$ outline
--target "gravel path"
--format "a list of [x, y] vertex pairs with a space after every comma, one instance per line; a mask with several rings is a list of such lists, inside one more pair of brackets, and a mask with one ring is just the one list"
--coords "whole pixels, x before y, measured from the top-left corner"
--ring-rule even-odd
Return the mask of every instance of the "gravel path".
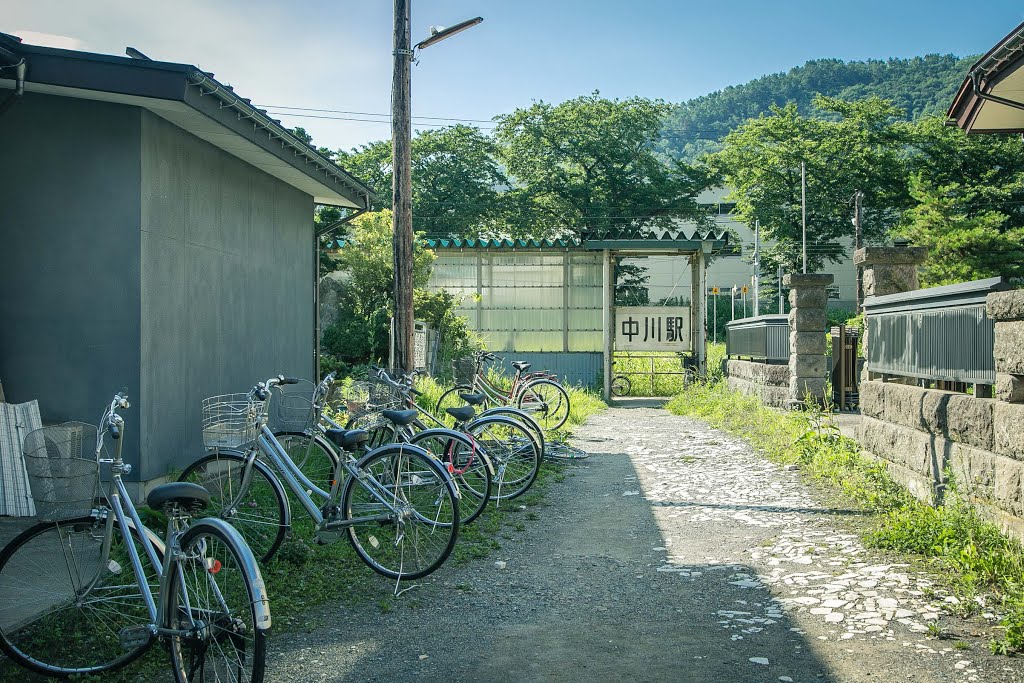
[[[546, 505], [515, 512], [526, 532], [511, 534], [492, 557], [463, 567], [446, 567], [395, 600], [382, 579], [380, 593], [357, 610], [326, 606], [309, 615], [305, 629], [272, 637], [270, 680], [277, 681], [647, 681], [796, 682], [841, 681], [1023, 681], [1024, 669], [1017, 660], [988, 655], [984, 638], [991, 630], [983, 617], [967, 624], [946, 612], [953, 604], [929, 577], [862, 547], [854, 531], [858, 515], [828, 506], [797, 474], [765, 461], [741, 442], [694, 421], [651, 408], [615, 408], [594, 416], [578, 434], [577, 443], [594, 455], [567, 469], [567, 478], [550, 486]], [[932, 621], [953, 639], [930, 638]], [[381, 610], [380, 600], [395, 606]]]

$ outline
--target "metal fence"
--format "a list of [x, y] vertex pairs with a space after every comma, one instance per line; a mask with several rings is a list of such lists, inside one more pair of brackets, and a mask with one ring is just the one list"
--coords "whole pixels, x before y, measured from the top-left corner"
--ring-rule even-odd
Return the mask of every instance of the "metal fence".
[[995, 383], [994, 340], [994, 323], [986, 315], [985, 301], [989, 293], [1010, 288], [1001, 278], [987, 279], [884, 296], [867, 298], [864, 303], [867, 329], [867, 361], [870, 372], [938, 381], [990, 385]]
[[790, 357], [790, 329], [787, 315], [767, 315], [732, 321], [726, 325], [726, 353], [728, 357], [747, 358], [769, 362], [788, 362]]

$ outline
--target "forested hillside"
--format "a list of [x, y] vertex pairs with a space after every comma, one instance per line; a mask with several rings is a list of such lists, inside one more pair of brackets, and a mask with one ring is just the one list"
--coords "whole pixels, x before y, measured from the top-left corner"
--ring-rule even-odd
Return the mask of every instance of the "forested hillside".
[[671, 158], [691, 160], [703, 152], [718, 150], [719, 140], [744, 121], [769, 110], [770, 105], [796, 102], [800, 113], [812, 113], [811, 102], [817, 94], [852, 99], [875, 95], [889, 99], [906, 111], [908, 118], [917, 118], [923, 115], [945, 113], [956, 91], [976, 57], [959, 58], [952, 55], [929, 55], [908, 59], [873, 60], [864, 62], [847, 62], [837, 59], [823, 59], [810, 61], [785, 73], [772, 74], [679, 104], [667, 119], [658, 150]]

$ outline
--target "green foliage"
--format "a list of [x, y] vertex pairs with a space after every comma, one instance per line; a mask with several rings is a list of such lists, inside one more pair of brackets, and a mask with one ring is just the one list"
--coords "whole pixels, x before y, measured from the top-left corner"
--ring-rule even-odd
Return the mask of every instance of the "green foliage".
[[[324, 330], [321, 343], [325, 354], [322, 358], [322, 371], [339, 370], [345, 373], [354, 364], [383, 360], [387, 353], [393, 281], [392, 213], [388, 210], [358, 216], [352, 221], [348, 243], [336, 258], [336, 266], [346, 274], [335, 323]], [[445, 291], [431, 292], [425, 289], [435, 255], [418, 242], [414, 256], [414, 315], [441, 333], [442, 355], [462, 355], [475, 346], [474, 337], [467, 327], [465, 320], [456, 314], [457, 298]]]
[[570, 234], [599, 237], [614, 231], [653, 227], [671, 227], [674, 219], [706, 220], [695, 199], [699, 193], [713, 184], [714, 178], [705, 170], [679, 162], [664, 162], [650, 148], [671, 108], [665, 102], [636, 97], [625, 100], [606, 99], [597, 92], [554, 105], [542, 101], [499, 118], [495, 135], [502, 161], [521, 189], [522, 206], [536, 236]]
[[846, 62], [836, 59], [812, 60], [787, 72], [769, 75], [679, 104], [666, 119], [664, 128], [657, 146], [659, 152], [673, 159], [696, 160], [700, 155], [719, 150], [721, 139], [748, 119], [767, 113], [772, 105], [781, 107], [793, 101], [801, 113], [812, 113], [812, 99], [819, 94], [850, 101], [875, 96], [889, 99], [912, 118], [943, 115], [974, 58], [959, 58], [952, 55], [928, 55], [909, 59], [872, 60], [863, 62]]
[[853, 234], [853, 195], [859, 190], [865, 193], [864, 234], [867, 239], [884, 237], [909, 201], [903, 172], [902, 149], [905, 132], [901, 110], [877, 97], [850, 103], [832, 98], [818, 97], [812, 101], [818, 116], [802, 116], [795, 104], [771, 108], [769, 113], [746, 121], [725, 137], [723, 148], [707, 160], [734, 190], [728, 198], [736, 202], [735, 214], [740, 221], [752, 225], [759, 220], [763, 237], [774, 242], [762, 255], [762, 272], [772, 281], [780, 263], [789, 273], [801, 269], [802, 212], [801, 162], [806, 168], [808, 271], [817, 272], [828, 262], [838, 262], [847, 256], [847, 248], [838, 241]]
[[[416, 132], [411, 148], [412, 201], [414, 228], [430, 237], [473, 236], [492, 230], [503, 230], [510, 217], [511, 200], [498, 191], [509, 183], [498, 162], [494, 140], [473, 126], [456, 125], [443, 128]], [[338, 151], [336, 161], [350, 172], [373, 187], [382, 201], [389, 203], [392, 192], [392, 152], [390, 140], [369, 143], [349, 152]]]
[[940, 118], [924, 119], [912, 128], [911, 151], [908, 161], [911, 195], [917, 204], [904, 215], [900, 232], [915, 244], [929, 248], [928, 259], [921, 273], [922, 285], [932, 286], [997, 276], [1024, 279], [1024, 144], [1018, 136], [998, 135], [967, 136], [959, 129], [945, 126]]
[[765, 406], [756, 398], [728, 390], [723, 384], [697, 384], [675, 397], [667, 406], [671, 412], [698, 417], [715, 427], [743, 437], [767, 457], [781, 463], [797, 463], [804, 472], [841, 490], [847, 497], [873, 516], [864, 537], [867, 543], [875, 547], [919, 555], [935, 563], [965, 606], [970, 606], [981, 592], [992, 596], [1001, 607], [1003, 637], [990, 643], [993, 652], [1010, 653], [1024, 650], [1024, 547], [978, 515], [958, 494], [954, 482], [949, 486], [944, 504], [933, 507], [918, 500], [891, 478], [883, 462], [864, 460], [857, 443], [839, 434], [829, 414], [811, 404], [802, 412], [783, 413]]

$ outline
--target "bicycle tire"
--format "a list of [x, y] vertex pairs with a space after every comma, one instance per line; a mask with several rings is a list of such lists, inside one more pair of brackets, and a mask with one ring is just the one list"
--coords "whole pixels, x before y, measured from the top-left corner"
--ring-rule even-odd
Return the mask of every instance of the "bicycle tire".
[[330, 492], [337, 470], [339, 456], [334, 447], [318, 434], [311, 436], [303, 432], [275, 432], [274, 436], [301, 472], [313, 483], [325, 491]]
[[[341, 501], [343, 520], [390, 513], [368, 490], [372, 483], [364, 483], [363, 478], [371, 477], [383, 487], [379, 492], [390, 500], [392, 506], [401, 507], [404, 514], [385, 521], [372, 521], [347, 526], [348, 538], [358, 556], [377, 573], [393, 579], [418, 579], [430, 574], [442, 565], [451, 553], [457, 539], [459, 524], [457, 490], [451, 478], [441, 465], [420, 448], [403, 444], [389, 444], [368, 453], [357, 463], [361, 476], [348, 478]], [[406, 560], [412, 565], [407, 569]]]
[[[141, 656], [151, 644], [151, 640], [126, 651], [121, 647], [119, 634], [122, 628], [147, 626], [151, 623], [147, 605], [138, 587], [122, 532], [115, 518], [108, 565], [86, 594], [79, 596], [84, 581], [94, 578], [81, 575], [86, 567], [98, 566], [105, 522], [90, 516], [63, 521], [39, 523], [22, 532], [0, 552], [0, 649], [21, 666], [41, 674], [58, 677], [96, 674], [121, 668]], [[150, 566], [141, 543], [140, 531], [131, 525], [130, 536], [136, 544], [153, 594], [158, 595], [158, 570]], [[40, 608], [48, 610], [40, 615], [25, 615], [26, 608], [63, 597], [70, 598], [71, 602], [55, 608], [49, 603]], [[56, 657], [70, 658], [65, 663], [56, 663]], [[52, 554], [54, 562], [45, 561]]]
[[455, 422], [454, 418], [445, 411], [450, 407], [459, 407], [465, 405], [465, 401], [460, 398], [459, 394], [464, 393], [473, 393], [473, 387], [466, 385], [458, 385], [443, 392], [435, 405], [434, 416], [447, 427], [452, 427]]
[[172, 570], [168, 588], [168, 628], [176, 630], [190, 629], [188, 635], [176, 634], [170, 638], [170, 660], [176, 683], [194, 683], [211, 681], [237, 681], [241, 683], [263, 683], [266, 659], [266, 632], [270, 626], [269, 604], [263, 580], [253, 555], [240, 534], [221, 520], [206, 519], [196, 522], [180, 538], [181, 553]]
[[622, 375], [615, 376], [611, 383], [610, 387], [612, 395], [620, 397], [623, 396], [628, 395], [631, 389], [631, 381], [626, 377]]
[[408, 442], [423, 449], [439, 460], [455, 480], [459, 491], [459, 512], [460, 526], [468, 525], [477, 519], [483, 512], [490, 498], [492, 489], [493, 467], [489, 458], [476, 441], [467, 434], [447, 429], [432, 429], [418, 432]]
[[500, 406], [487, 409], [478, 414], [476, 419], [492, 415], [500, 415], [508, 417], [517, 421], [530, 430], [538, 444], [542, 454], [546, 453], [547, 446], [546, 445], [547, 440], [544, 431], [536, 421], [527, 412], [511, 406]]
[[474, 436], [492, 460], [496, 469], [495, 484], [492, 488], [491, 500], [498, 501], [510, 499], [520, 496], [530, 488], [538, 476], [543, 453], [528, 429], [518, 422], [510, 418], [502, 416], [488, 416], [474, 420], [465, 426], [466, 431]]
[[269, 562], [280, 547], [291, 525], [290, 508], [284, 487], [270, 468], [258, 459], [253, 462], [250, 486], [236, 506], [228, 507], [238, 495], [248, 455], [237, 451], [222, 450], [206, 455], [185, 468], [178, 480], [199, 484], [208, 490], [211, 496], [211, 510], [215, 511], [215, 516], [230, 523], [238, 530], [260, 562]]
[[538, 380], [525, 386], [518, 396], [516, 403], [517, 407], [531, 413], [535, 420], [546, 430], [556, 430], [565, 424], [571, 411], [570, 399], [567, 391], [558, 383], [548, 380]]

